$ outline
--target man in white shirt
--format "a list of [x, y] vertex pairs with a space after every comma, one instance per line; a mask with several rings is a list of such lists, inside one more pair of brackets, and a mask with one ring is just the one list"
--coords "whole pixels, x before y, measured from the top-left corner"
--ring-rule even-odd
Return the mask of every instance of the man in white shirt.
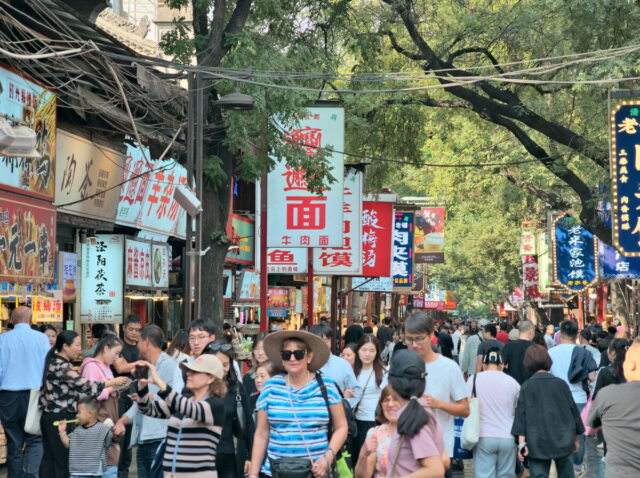
[[[572, 365], [574, 361], [574, 370], [576, 362], [585, 364], [584, 368], [584, 373], [589, 381], [595, 380], [596, 376], [595, 372], [597, 367], [590, 353], [582, 348], [576, 345], [576, 341], [578, 333], [578, 326], [576, 322], [569, 320], [565, 320], [560, 326], [560, 344], [556, 345], [548, 351], [553, 361], [550, 373], [566, 382], [569, 387], [579, 412], [585, 407], [588, 398], [587, 393], [584, 388], [582, 380], [571, 381], [569, 377], [573, 374]], [[585, 451], [585, 435], [580, 435], [579, 440], [580, 448], [574, 456], [574, 466], [576, 477], [580, 478], [586, 474], [586, 465], [583, 463]], [[584, 355], [584, 360], [581, 360], [578, 355], [574, 356], [574, 353]]]

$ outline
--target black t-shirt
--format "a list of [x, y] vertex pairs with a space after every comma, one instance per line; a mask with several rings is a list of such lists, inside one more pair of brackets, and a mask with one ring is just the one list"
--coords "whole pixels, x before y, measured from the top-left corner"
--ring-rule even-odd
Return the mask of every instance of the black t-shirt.
[[357, 344], [360, 340], [364, 334], [364, 330], [362, 326], [358, 324], [353, 324], [348, 326], [345, 332], [344, 336], [345, 344], [353, 343]]
[[440, 349], [442, 355], [448, 358], [452, 358], [452, 351], [454, 346], [453, 341], [451, 335], [445, 332], [440, 332], [438, 336], [438, 342]]
[[380, 347], [383, 349], [389, 341], [391, 341], [393, 337], [393, 328], [386, 326], [382, 326], [378, 328], [377, 337], [380, 343]]
[[498, 348], [499, 350], [503, 350], [504, 344], [496, 339], [489, 339], [482, 341], [477, 350], [477, 355], [483, 356], [486, 352], [492, 348]]
[[136, 345], [132, 345], [123, 340], [123, 346], [121, 354], [122, 358], [123, 358], [129, 363], [137, 361], [140, 359], [139, 350]]
[[519, 339], [517, 340], [507, 342], [502, 350], [502, 354], [505, 365], [505, 372], [515, 379], [521, 386], [531, 375], [525, 368], [523, 362], [526, 351], [533, 343], [527, 340]]

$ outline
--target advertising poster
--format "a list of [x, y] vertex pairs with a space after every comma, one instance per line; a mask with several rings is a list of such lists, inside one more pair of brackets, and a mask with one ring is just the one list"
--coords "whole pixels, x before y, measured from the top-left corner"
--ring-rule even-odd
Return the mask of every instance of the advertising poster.
[[581, 292], [598, 280], [597, 249], [597, 239], [573, 218], [563, 215], [555, 219], [552, 230], [552, 240], [554, 255], [554, 280], [565, 289], [574, 292]]
[[20, 197], [0, 192], [0, 281], [5, 281], [17, 283], [31, 283], [46, 284], [54, 281], [54, 271], [56, 232], [56, 212], [55, 208], [46, 203], [24, 197]]
[[362, 240], [363, 270], [362, 275], [366, 277], [391, 277], [393, 221], [393, 203], [387, 202], [383, 202], [363, 201], [362, 226]]
[[151, 244], [130, 239], [126, 239], [125, 244], [125, 285], [132, 286], [151, 287], [152, 283], [151, 274]]
[[237, 298], [238, 300], [251, 301], [259, 301], [260, 297], [260, 275], [253, 271], [242, 271], [240, 275]]
[[58, 286], [62, 291], [63, 302], [68, 303], [76, 302], [77, 290], [77, 266], [78, 256], [76, 253], [64, 252], [58, 252], [58, 260], [59, 282]]
[[233, 214], [231, 222], [231, 242], [234, 248], [230, 248], [225, 259], [228, 262], [252, 266], [254, 263], [254, 243], [255, 239], [254, 230], [254, 221], [238, 214]]
[[444, 250], [445, 238], [444, 234], [445, 220], [445, 207], [424, 207], [415, 212], [414, 249], [414, 262], [417, 264], [426, 264], [445, 263]]
[[0, 113], [25, 123], [36, 132], [36, 151], [42, 155], [42, 158], [7, 157], [0, 155], [0, 187], [9, 190], [23, 194], [27, 194], [50, 201], [54, 200], [55, 188], [56, 158], [56, 95], [28, 78], [24, 75], [0, 66]]
[[169, 285], [169, 247], [166, 245], [154, 245], [151, 246], [151, 271], [152, 287], [157, 288], [167, 288]]
[[98, 234], [95, 241], [88, 241], [82, 245], [81, 259], [82, 269], [82, 277], [80, 305], [80, 313], [81, 323], [121, 323], [123, 318], [123, 275], [125, 239], [123, 235], [107, 234]]
[[[336, 181], [329, 186], [319, 195], [308, 190], [304, 170], [294, 168], [279, 158], [272, 158], [276, 163], [275, 168], [268, 174], [268, 201], [269, 207], [267, 241], [268, 247], [343, 247], [343, 235], [342, 209], [343, 201], [343, 153], [335, 153], [328, 154], [329, 170]], [[285, 141], [301, 145], [308, 157], [312, 158], [323, 152], [318, 148], [329, 148], [339, 151], [344, 151], [344, 112], [343, 108], [316, 107], [307, 109], [306, 117], [300, 118], [295, 125], [279, 124], [285, 132]]]
[[63, 291], [59, 290], [52, 290], [48, 292], [52, 295], [50, 296], [43, 296], [39, 295], [32, 298], [31, 304], [33, 311], [33, 323], [48, 322], [63, 322]]
[[394, 291], [399, 292], [410, 293], [413, 287], [413, 238], [414, 214], [410, 212], [396, 212], [395, 215], [393, 235], [393, 247], [392, 272]]

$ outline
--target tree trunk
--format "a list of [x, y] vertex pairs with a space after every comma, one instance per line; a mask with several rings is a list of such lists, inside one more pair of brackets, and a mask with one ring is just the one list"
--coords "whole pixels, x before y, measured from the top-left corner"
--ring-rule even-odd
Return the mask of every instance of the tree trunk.
[[611, 289], [612, 314], [614, 320], [619, 320], [621, 325], [626, 329], [629, 327], [627, 302], [625, 281], [621, 279], [612, 280]]

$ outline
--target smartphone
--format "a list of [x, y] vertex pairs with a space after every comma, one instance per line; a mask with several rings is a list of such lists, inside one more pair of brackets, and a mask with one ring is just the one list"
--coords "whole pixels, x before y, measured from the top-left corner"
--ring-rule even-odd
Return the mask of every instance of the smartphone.
[[128, 394], [130, 395], [138, 393], [138, 383], [136, 379], [129, 384], [128, 390]]
[[139, 380], [140, 379], [146, 379], [148, 376], [148, 370], [149, 372], [148, 366], [144, 365], [136, 365], [132, 374], [134, 378], [135, 379]]

